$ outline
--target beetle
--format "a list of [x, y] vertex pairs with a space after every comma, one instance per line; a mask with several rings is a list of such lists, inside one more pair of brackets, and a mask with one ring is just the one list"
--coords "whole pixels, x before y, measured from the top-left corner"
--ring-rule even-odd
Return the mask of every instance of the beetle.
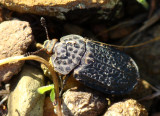
[[138, 82], [139, 77], [139, 73], [138, 68], [135, 62], [131, 57], [115, 48], [100, 42], [93, 41], [78, 35], [72, 34], [70, 35], [64, 36], [61, 38], [59, 43], [57, 39], [50, 40], [46, 40], [44, 43], [44, 47], [47, 52], [51, 54], [51, 61], [55, 71], [63, 75], [67, 75], [73, 72], [73, 77], [85, 85], [89, 87], [107, 94], [125, 94], [129, 92], [135, 87]]

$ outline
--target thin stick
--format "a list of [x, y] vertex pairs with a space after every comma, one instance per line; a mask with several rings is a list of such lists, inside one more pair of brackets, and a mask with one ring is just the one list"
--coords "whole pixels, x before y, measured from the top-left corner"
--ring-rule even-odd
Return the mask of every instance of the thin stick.
[[138, 101], [149, 100], [153, 99], [159, 96], [160, 96], [160, 92], [157, 92], [151, 95], [149, 95], [138, 100]]
[[0, 107], [8, 98], [8, 96], [5, 96], [0, 102]]
[[117, 45], [115, 45], [103, 43], [101, 42], [95, 41], [93, 42], [98, 43], [106, 45], [115, 47], [120, 48], [128, 48], [139, 47], [153, 42], [158, 41], [160, 40], [160, 36], [156, 37], [156, 38], [146, 41], [145, 42], [133, 45], [125, 46], [121, 45], [123, 46], [119, 45], [121, 46]]
[[57, 113], [58, 116], [62, 116], [61, 107], [61, 101], [59, 97], [59, 89], [58, 82], [58, 78], [55, 71], [54, 72], [54, 68], [44, 59], [38, 56], [34, 55], [26, 56], [26, 57], [23, 55], [19, 56], [10, 57], [5, 59], [0, 60], [0, 65], [6, 64], [12, 62], [24, 60], [34, 60], [42, 63], [46, 65], [46, 66], [49, 70], [52, 76], [53, 81], [54, 83], [56, 99], [57, 105], [56, 109]]

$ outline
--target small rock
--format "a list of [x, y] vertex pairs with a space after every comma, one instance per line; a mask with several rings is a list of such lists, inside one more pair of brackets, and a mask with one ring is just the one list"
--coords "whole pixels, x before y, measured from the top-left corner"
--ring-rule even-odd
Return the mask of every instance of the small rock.
[[104, 95], [98, 93], [94, 91], [89, 89], [90, 88], [79, 88], [75, 87], [66, 91], [63, 95], [63, 112], [65, 116], [95, 116], [100, 115], [104, 113], [104, 109], [107, 107], [108, 103], [104, 96]]
[[116, 5], [119, 0], [85, 0], [39, 0], [29, 0], [31, 1], [24, 0], [18, 1], [20, 0], [0, 0], [0, 4], [1, 4], [8, 8], [8, 9], [23, 13], [33, 13], [41, 15], [56, 16], [62, 19], [64, 19], [65, 18], [63, 13], [67, 13], [69, 11], [76, 9], [80, 9], [97, 8], [101, 7], [104, 8], [112, 8]]
[[11, 116], [43, 116], [43, 115], [44, 95], [42, 95], [37, 92], [37, 88], [38, 88], [44, 85], [44, 79], [43, 75], [40, 70], [37, 69], [28, 65], [24, 65], [22, 71], [16, 79], [16, 77], [12, 80], [11, 85], [11, 92], [8, 101], [8, 115]]
[[140, 104], [135, 100], [131, 99], [127, 100], [123, 102], [114, 103], [114, 104], [109, 107], [107, 111], [104, 115], [105, 116], [148, 116], [147, 110]]
[[[15, 20], [11, 20], [13, 21], [6, 21], [1, 23], [0, 26], [0, 41], [1, 39], [0, 46], [0, 59], [4, 59], [8, 57], [21, 55], [25, 53], [28, 47], [31, 43], [33, 40], [32, 31], [30, 27], [28, 22]], [[0, 85], [2, 81], [6, 82], [7, 81], [14, 75], [18, 73], [20, 71], [21, 67], [23, 64], [22, 60], [21, 62], [9, 64], [4, 65], [0, 66]]]

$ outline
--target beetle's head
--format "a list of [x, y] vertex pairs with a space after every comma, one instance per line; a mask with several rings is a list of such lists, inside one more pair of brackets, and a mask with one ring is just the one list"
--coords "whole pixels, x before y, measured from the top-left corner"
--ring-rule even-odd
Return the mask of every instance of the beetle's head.
[[53, 48], [54, 50], [55, 44], [56, 44], [58, 40], [57, 39], [54, 39], [50, 40], [46, 40], [43, 45], [44, 50], [49, 54], [54, 53]]

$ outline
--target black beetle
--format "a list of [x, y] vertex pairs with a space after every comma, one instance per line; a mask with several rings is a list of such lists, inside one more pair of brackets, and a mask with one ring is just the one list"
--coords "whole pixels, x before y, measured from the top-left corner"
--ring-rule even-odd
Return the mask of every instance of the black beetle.
[[137, 83], [139, 78], [139, 73], [138, 68], [136, 64], [132, 58], [117, 49], [102, 43], [93, 41], [82, 37], [78, 35], [71, 34], [66, 36], [62, 37], [59, 42], [55, 39], [51, 40], [47, 40], [44, 44], [44, 49], [45, 47], [46, 51], [52, 54], [51, 58], [52, 64], [54, 68], [55, 71], [63, 75], [66, 75], [72, 72], [75, 79], [81, 82], [85, 85], [89, 87], [97, 90], [107, 94], [123, 94], [127, 93], [133, 89]]

